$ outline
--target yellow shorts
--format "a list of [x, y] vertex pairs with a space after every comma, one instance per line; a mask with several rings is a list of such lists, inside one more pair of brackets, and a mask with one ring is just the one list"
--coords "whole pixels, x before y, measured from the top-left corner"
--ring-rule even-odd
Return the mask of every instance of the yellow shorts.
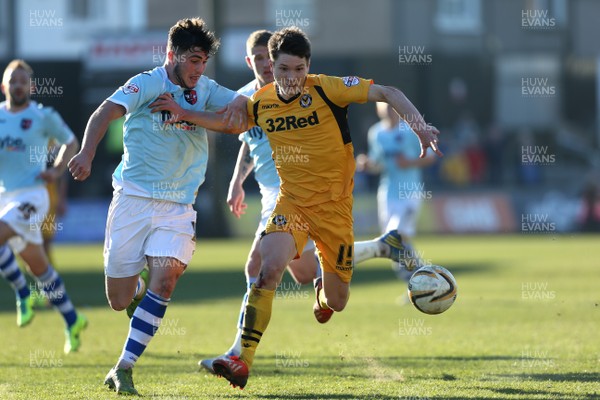
[[321, 267], [324, 272], [336, 273], [344, 283], [350, 282], [353, 271], [353, 217], [352, 213], [353, 199], [352, 196], [338, 201], [332, 201], [308, 207], [300, 207], [285, 198], [278, 198], [277, 203], [266, 225], [265, 234], [276, 232], [290, 232], [294, 239], [297, 251], [303, 249], [309, 237], [315, 242]]
[[56, 230], [56, 217], [55, 213], [58, 200], [58, 187], [56, 182], [46, 183], [46, 188], [48, 192], [49, 200], [49, 209], [41, 228], [44, 240], [52, 240], [55, 234]]

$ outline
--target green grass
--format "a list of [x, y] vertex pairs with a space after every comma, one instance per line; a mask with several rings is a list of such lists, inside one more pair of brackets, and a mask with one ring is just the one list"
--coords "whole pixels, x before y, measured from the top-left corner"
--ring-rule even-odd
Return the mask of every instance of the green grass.
[[[429, 316], [397, 301], [405, 294], [405, 285], [395, 279], [386, 260], [373, 260], [356, 267], [349, 306], [325, 325], [318, 325], [312, 315], [313, 290], [308, 286], [297, 289], [288, 283], [286, 292], [275, 300], [271, 323], [260, 345], [248, 387], [243, 391], [231, 389], [225, 380], [197, 372], [197, 360], [225, 352], [233, 338], [239, 305], [245, 283], [241, 269], [251, 242], [247, 241], [200, 241], [192, 263], [179, 284], [161, 329], [133, 371], [137, 389], [148, 399], [213, 399], [217, 398], [306, 399], [600, 399], [600, 346], [598, 341], [600, 248], [599, 236], [435, 236], [419, 238], [417, 245], [427, 258], [452, 270], [459, 284], [458, 302], [443, 315]], [[0, 353], [0, 399], [109, 399], [117, 397], [102, 386], [103, 378], [119, 356], [129, 325], [125, 314], [110, 311], [104, 297], [101, 247], [56, 247], [56, 262], [74, 302], [91, 320], [79, 354], [63, 355], [63, 322], [54, 311], [39, 311], [30, 327], [16, 328], [13, 293], [5, 283], [0, 284], [0, 332], [3, 344]]]

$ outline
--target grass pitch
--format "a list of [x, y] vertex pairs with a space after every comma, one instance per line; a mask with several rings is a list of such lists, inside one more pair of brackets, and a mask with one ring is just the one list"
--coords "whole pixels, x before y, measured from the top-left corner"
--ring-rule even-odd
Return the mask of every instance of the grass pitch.
[[[218, 398], [285, 399], [600, 399], [600, 347], [597, 334], [600, 318], [600, 236], [521, 235], [517, 236], [442, 236], [420, 237], [416, 244], [426, 260], [448, 267], [458, 281], [458, 300], [446, 313], [430, 317], [403, 303], [406, 284], [395, 279], [388, 260], [372, 260], [356, 267], [349, 306], [325, 325], [318, 324], [312, 315], [313, 291], [310, 286], [299, 287], [286, 278], [276, 295], [271, 323], [261, 342], [247, 388], [242, 391], [230, 388], [225, 380], [198, 371], [197, 360], [223, 353], [233, 340], [240, 301], [246, 285], [242, 271], [250, 241], [199, 241], [193, 261], [176, 289], [162, 326], [133, 371], [136, 387], [145, 398], [168, 399], [214, 399]], [[118, 359], [128, 328], [127, 316], [109, 310], [104, 297], [101, 246], [60, 246], [55, 249], [56, 268], [61, 272], [72, 300], [90, 320], [79, 354], [63, 355], [63, 323], [57, 312], [40, 310], [30, 326], [20, 329], [15, 326], [14, 296], [7, 283], [0, 283], [0, 329], [3, 344], [0, 350], [0, 399], [111, 399], [117, 396], [102, 385], [104, 376]]]

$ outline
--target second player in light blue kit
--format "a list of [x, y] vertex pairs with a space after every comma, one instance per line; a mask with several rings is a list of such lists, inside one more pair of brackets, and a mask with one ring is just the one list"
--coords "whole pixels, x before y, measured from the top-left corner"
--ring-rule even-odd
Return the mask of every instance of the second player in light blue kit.
[[[67, 293], [61, 277], [50, 263], [44, 250], [41, 229], [44, 223], [49, 207], [49, 197], [44, 183], [55, 180], [64, 173], [68, 160], [78, 150], [79, 142], [57, 112], [30, 100], [33, 70], [24, 60], [13, 60], [5, 69], [2, 79], [2, 89], [7, 101], [0, 103], [0, 275], [8, 281], [15, 291], [17, 299], [17, 325], [21, 327], [28, 325], [34, 316], [33, 308], [34, 298], [16, 261], [14, 253], [19, 254], [26, 263], [44, 297], [61, 313], [66, 325], [65, 354], [77, 351], [81, 345], [80, 335], [87, 325], [87, 318], [76, 311]], [[50, 139], [60, 144], [60, 149], [50, 168], [45, 169], [50, 157]]]
[[[203, 183], [208, 156], [208, 143], [205, 129], [185, 121], [169, 124], [163, 123], [175, 117], [166, 113], [153, 113], [151, 105], [158, 98], [169, 97], [183, 108], [201, 111], [215, 111], [223, 108], [236, 97], [237, 93], [224, 88], [202, 75], [209, 57], [217, 51], [218, 41], [199, 18], [179, 20], [169, 31], [166, 65], [137, 75], [124, 84], [95, 111], [88, 122], [81, 152], [69, 162], [69, 169], [76, 180], [84, 180], [90, 175], [91, 165], [96, 149], [110, 122], [125, 115], [124, 132], [124, 153], [121, 162], [113, 174], [114, 195], [108, 213], [104, 253], [107, 298], [112, 309], [119, 311], [127, 308], [131, 319], [129, 333], [119, 360], [103, 382], [118, 393], [137, 394], [132, 377], [132, 369], [159, 327], [178, 279], [182, 275], [194, 252], [196, 213], [192, 207], [199, 186]], [[238, 114], [245, 113], [246, 100], [242, 95]], [[150, 275], [144, 268], [147, 263]]]
[[[406, 257], [407, 261], [415, 264], [411, 270], [419, 266], [422, 262], [421, 258], [414, 249], [411, 242], [416, 232], [417, 217], [423, 200], [430, 198], [430, 192], [425, 190], [422, 175], [422, 169], [436, 161], [433, 154], [420, 159], [420, 146], [419, 141], [410, 127], [391, 107], [384, 103], [377, 103], [377, 111], [380, 121], [370, 128], [368, 134], [369, 153], [368, 157], [360, 154], [357, 158], [357, 169], [367, 169], [381, 174], [377, 195], [379, 224], [382, 233], [395, 228], [401, 235], [407, 252]], [[408, 280], [411, 274], [406, 268], [395, 268], [396, 272], [400, 278]]]

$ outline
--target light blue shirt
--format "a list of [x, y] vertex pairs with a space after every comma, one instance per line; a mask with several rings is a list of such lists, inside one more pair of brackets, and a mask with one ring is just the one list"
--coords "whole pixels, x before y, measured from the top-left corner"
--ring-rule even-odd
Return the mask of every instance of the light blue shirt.
[[[256, 126], [239, 135], [239, 140], [248, 143], [250, 155], [253, 159], [254, 165], [254, 176], [259, 185], [272, 188], [280, 186], [280, 180], [276, 170], [275, 163], [273, 159], [271, 146], [266, 135], [260, 127]], [[237, 91], [250, 98], [257, 90], [257, 81], [255, 79]]]
[[6, 102], [0, 103], [0, 193], [12, 191], [33, 186], [43, 185], [43, 181], [36, 177], [46, 169], [46, 164], [53, 161], [49, 140], [54, 139], [58, 145], [70, 143], [74, 138], [73, 133], [54, 109], [50, 107], [45, 107], [31, 100], [28, 107], [16, 113], [8, 111]]
[[122, 188], [125, 194], [185, 204], [194, 203], [198, 188], [204, 181], [209, 152], [206, 129], [182, 120], [175, 124], [163, 124], [160, 112], [152, 114], [147, 106], [163, 93], [170, 93], [178, 104], [185, 109], [192, 109], [196, 111], [217, 111], [233, 100], [237, 96], [236, 92], [226, 89], [203, 75], [195, 86], [196, 96], [185, 96], [183, 88], [171, 82], [164, 67], [158, 67], [150, 71], [144, 72], [133, 77], [107, 99], [112, 102], [123, 106], [127, 110], [124, 125], [124, 152], [121, 162], [113, 173], [113, 186], [117, 189]]
[[418, 138], [407, 123], [401, 119], [400, 124], [390, 129], [386, 128], [382, 122], [377, 123], [370, 128], [368, 133], [369, 157], [382, 167], [382, 171], [378, 191], [378, 196], [386, 196], [389, 202], [411, 197], [410, 192], [423, 192], [423, 186], [421, 169], [417, 167], [401, 168], [397, 165], [396, 157], [401, 154], [408, 159], [417, 159], [420, 154], [420, 144]]

